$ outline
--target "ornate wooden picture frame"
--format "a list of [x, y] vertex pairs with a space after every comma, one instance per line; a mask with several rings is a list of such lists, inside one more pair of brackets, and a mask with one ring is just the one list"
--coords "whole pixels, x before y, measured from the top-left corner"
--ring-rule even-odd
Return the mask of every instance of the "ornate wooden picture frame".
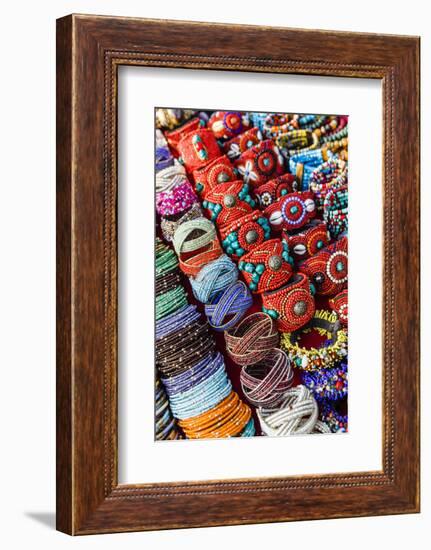
[[[69, 534], [83, 534], [391, 514], [419, 512], [419, 38], [414, 37], [169, 21], [72, 15], [57, 20], [57, 529]], [[384, 195], [383, 336], [383, 409], [382, 470], [342, 474], [126, 485], [118, 484], [117, 329], [117, 78], [120, 65], [237, 71], [380, 79], [383, 91], [383, 177]]]

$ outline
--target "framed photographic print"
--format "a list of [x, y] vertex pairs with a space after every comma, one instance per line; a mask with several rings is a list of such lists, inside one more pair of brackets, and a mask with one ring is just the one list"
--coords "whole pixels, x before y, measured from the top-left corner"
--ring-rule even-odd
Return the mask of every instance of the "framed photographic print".
[[187, 22], [72, 15], [57, 21], [57, 528], [69, 534], [81, 534], [419, 512], [419, 38], [409, 37]]

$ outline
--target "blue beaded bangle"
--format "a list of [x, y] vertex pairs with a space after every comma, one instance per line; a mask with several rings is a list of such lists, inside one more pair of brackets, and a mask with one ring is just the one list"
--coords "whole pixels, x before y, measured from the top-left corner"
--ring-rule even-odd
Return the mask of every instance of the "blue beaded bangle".
[[172, 412], [176, 418], [182, 420], [197, 416], [209, 410], [214, 407], [231, 393], [232, 387], [231, 383], [227, 376], [224, 364], [209, 378], [187, 391], [179, 395], [170, 397], [170, 404]]
[[321, 401], [325, 399], [332, 401], [340, 400], [346, 396], [348, 392], [347, 367], [347, 363], [344, 362], [334, 368], [319, 369], [315, 371], [303, 371], [302, 378], [304, 385], [312, 391], [317, 401]]
[[223, 255], [204, 266], [199, 272], [195, 278], [191, 277], [190, 281], [195, 298], [203, 303], [208, 303], [219, 293], [226, 289], [238, 279], [238, 269], [232, 260], [227, 255]]
[[205, 310], [210, 326], [215, 330], [220, 332], [228, 329], [234, 326], [244, 315], [254, 302], [250, 292], [246, 285], [241, 281], [237, 281], [220, 294], [215, 297], [211, 304], [205, 305]]
[[238, 435], [241, 437], [253, 437], [256, 433], [253, 417], [248, 421], [243, 431]]
[[189, 369], [178, 375], [170, 378], [162, 378], [162, 381], [169, 396], [173, 396], [178, 393], [185, 392], [208, 378], [218, 370], [223, 363], [223, 357], [218, 351], [214, 356], [210, 354], [198, 363]]

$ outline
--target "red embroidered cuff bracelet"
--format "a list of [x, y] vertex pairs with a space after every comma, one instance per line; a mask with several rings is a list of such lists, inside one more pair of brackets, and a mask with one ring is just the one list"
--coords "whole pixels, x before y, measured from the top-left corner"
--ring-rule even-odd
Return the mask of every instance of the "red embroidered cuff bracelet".
[[315, 217], [315, 205], [312, 192], [307, 191], [305, 192], [298, 192], [289, 194], [285, 196], [265, 209], [264, 213], [267, 217], [272, 228], [276, 231], [280, 231], [284, 229], [289, 231], [301, 228], [308, 223], [311, 219]]
[[177, 155], [179, 155], [178, 149], [178, 145], [182, 138], [186, 136], [189, 133], [198, 131], [201, 127], [202, 124], [199, 118], [193, 118], [185, 124], [173, 131], [165, 132], [165, 137], [172, 151]]
[[263, 139], [262, 134], [258, 128], [254, 127], [231, 139], [222, 145], [222, 149], [225, 154], [232, 160], [237, 158], [248, 149], [258, 144]]
[[289, 174], [284, 174], [261, 185], [254, 189], [254, 194], [259, 203], [260, 209], [265, 209], [279, 199], [286, 195], [297, 191], [297, 184], [293, 175]]
[[278, 288], [285, 284], [290, 278], [292, 274], [292, 266], [289, 262], [289, 257], [286, 244], [283, 244], [281, 240], [277, 239], [273, 239], [264, 242], [247, 254], [242, 257], [238, 265], [251, 291], [255, 293], [260, 293]]
[[245, 151], [237, 161], [235, 161], [235, 166], [238, 172], [246, 183], [250, 183], [254, 188], [270, 180], [279, 175], [283, 175], [284, 169], [283, 158], [272, 140], [265, 140]]
[[333, 298], [329, 300], [329, 305], [332, 310], [335, 311], [341, 324], [347, 326], [348, 324], [348, 293], [347, 288]]
[[330, 237], [325, 222], [313, 220], [310, 224], [302, 228], [299, 232], [289, 235], [287, 231], [283, 231], [283, 237], [286, 241], [290, 252], [294, 259], [302, 261], [316, 254], [325, 247], [329, 245]]
[[233, 167], [227, 156], [223, 156], [217, 158], [211, 162], [193, 171], [193, 175], [196, 190], [201, 197], [205, 197], [208, 192], [218, 185], [227, 182], [237, 180]]
[[216, 111], [210, 118], [208, 122], [208, 128], [211, 129], [217, 139], [229, 139], [241, 133], [251, 125], [247, 117], [245, 117], [243, 113], [234, 111]]
[[348, 279], [348, 237], [344, 237], [339, 240], [317, 254], [301, 263], [299, 267], [299, 271], [307, 275], [314, 286], [317, 294], [328, 296], [334, 295], [346, 288]]
[[213, 134], [209, 129], [203, 129], [202, 130], [194, 131], [188, 133], [182, 138], [178, 144], [178, 151], [182, 162], [190, 173], [198, 168], [208, 163], [221, 155], [221, 151]]
[[315, 310], [315, 303], [310, 288], [310, 282], [307, 276], [301, 273], [296, 273], [291, 281], [279, 289], [263, 293], [262, 295], [263, 311], [269, 314], [272, 318], [277, 319], [279, 329], [284, 332], [291, 332], [298, 329], [306, 324], [313, 317]]
[[207, 209], [211, 220], [215, 222], [219, 228], [229, 225], [238, 219], [251, 212], [255, 205], [255, 201], [251, 197], [248, 192], [249, 186], [241, 180], [223, 183], [218, 185], [206, 194], [205, 199], [202, 203], [202, 206]]
[[234, 222], [220, 229], [223, 247], [227, 254], [237, 257], [241, 257], [247, 252], [252, 250], [270, 238], [271, 231], [267, 220], [260, 211], [256, 210], [240, 218]]

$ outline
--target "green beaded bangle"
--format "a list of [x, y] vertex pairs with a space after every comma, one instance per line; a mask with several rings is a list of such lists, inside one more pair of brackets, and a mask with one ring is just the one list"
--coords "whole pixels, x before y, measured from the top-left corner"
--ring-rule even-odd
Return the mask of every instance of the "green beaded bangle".
[[156, 319], [157, 321], [163, 318], [177, 310], [187, 305], [187, 295], [185, 289], [181, 286], [177, 286], [176, 288], [160, 295], [156, 297], [156, 302], [155, 306], [156, 312]]

